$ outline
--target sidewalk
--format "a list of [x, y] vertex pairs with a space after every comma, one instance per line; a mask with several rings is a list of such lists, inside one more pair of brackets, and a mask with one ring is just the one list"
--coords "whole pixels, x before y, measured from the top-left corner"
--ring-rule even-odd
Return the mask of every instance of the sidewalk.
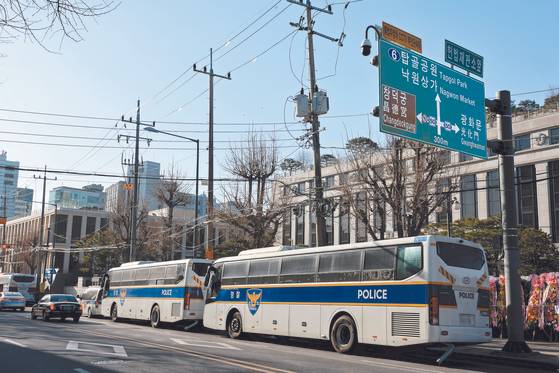
[[[533, 352], [529, 354], [507, 353], [501, 351], [507, 340], [499, 339], [494, 339], [492, 342], [473, 346], [457, 346], [451, 357], [462, 359], [471, 359], [473, 358], [495, 364], [495, 363], [512, 366], [524, 366], [535, 369], [559, 370], [559, 343], [555, 342], [545, 343], [547, 342], [527, 342]], [[430, 350], [444, 351], [444, 348], [433, 348]]]

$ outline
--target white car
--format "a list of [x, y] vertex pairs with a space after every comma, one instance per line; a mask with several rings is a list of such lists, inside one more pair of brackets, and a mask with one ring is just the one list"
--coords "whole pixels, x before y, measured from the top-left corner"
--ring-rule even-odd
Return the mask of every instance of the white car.
[[14, 309], [18, 310], [23, 311], [25, 310], [26, 302], [24, 297], [21, 293], [17, 292], [0, 292], [0, 310], [7, 309]]
[[84, 290], [80, 297], [80, 302], [83, 308], [83, 315], [90, 318], [102, 315], [101, 311], [101, 307], [100, 296], [101, 288], [92, 286]]

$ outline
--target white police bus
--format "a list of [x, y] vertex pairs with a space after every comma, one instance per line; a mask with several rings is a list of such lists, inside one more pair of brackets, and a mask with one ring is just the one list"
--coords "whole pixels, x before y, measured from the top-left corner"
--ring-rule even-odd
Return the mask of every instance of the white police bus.
[[0, 291], [9, 292], [18, 292], [22, 294], [25, 298], [26, 306], [31, 306], [35, 304], [36, 286], [36, 275], [17, 273], [5, 273], [0, 275]]
[[244, 333], [257, 333], [329, 340], [337, 352], [348, 352], [358, 343], [397, 346], [432, 343], [479, 343], [491, 340], [488, 315], [489, 301], [487, 266], [484, 251], [478, 244], [454, 238], [437, 236], [421, 236], [407, 238], [315, 248], [276, 247], [243, 251], [238, 256], [219, 259], [209, 268], [205, 283], [207, 287], [204, 326], [212, 329], [225, 330], [232, 339]]
[[110, 269], [103, 279], [101, 297], [101, 315], [109, 317], [114, 321], [121, 319], [149, 320], [153, 327], [157, 327], [163, 322], [178, 323], [196, 322], [202, 319], [204, 306], [202, 286], [204, 277], [211, 262], [203, 259], [186, 259], [164, 262], [135, 262], [123, 264], [119, 267]]

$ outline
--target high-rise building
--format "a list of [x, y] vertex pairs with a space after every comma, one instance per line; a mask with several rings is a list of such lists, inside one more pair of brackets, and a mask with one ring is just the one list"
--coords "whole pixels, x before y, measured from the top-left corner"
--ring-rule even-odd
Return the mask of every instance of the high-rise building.
[[31, 215], [32, 209], [34, 190], [29, 188], [20, 188], [18, 187], [16, 191], [15, 208], [15, 212], [14, 217], [18, 218], [26, 216]]
[[119, 212], [128, 207], [128, 202], [129, 194], [131, 197], [131, 191], [127, 191], [124, 187], [126, 183], [124, 181], [120, 181], [113, 184], [106, 188], [106, 205], [105, 209], [110, 212]]
[[99, 184], [92, 184], [85, 186], [81, 189], [63, 186], [52, 189], [49, 196], [49, 203], [56, 204], [58, 208], [87, 209], [105, 210], [106, 195], [103, 190], [103, 186]]
[[0, 154], [0, 216], [10, 218], [15, 215], [15, 208], [16, 190], [18, 181], [19, 167], [19, 162], [15, 161], [7, 161], [7, 151], [1, 151]]
[[[138, 203], [139, 209], [154, 210], [162, 207], [160, 202], [157, 199], [155, 195], [160, 183], [160, 163], [150, 161], [146, 161], [139, 167], [138, 194]], [[134, 167], [129, 165], [127, 175], [129, 178], [129, 182], [133, 183]]]

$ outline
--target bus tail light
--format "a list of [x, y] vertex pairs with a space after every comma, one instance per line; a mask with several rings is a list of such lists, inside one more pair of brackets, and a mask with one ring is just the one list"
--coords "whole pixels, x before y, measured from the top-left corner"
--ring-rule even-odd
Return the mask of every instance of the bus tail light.
[[184, 301], [184, 308], [185, 310], [189, 310], [190, 308], [190, 300], [191, 296], [190, 292], [190, 288], [186, 288], [185, 296]]
[[429, 321], [430, 325], [439, 325], [439, 297], [438, 290], [439, 290], [437, 286], [430, 286], [429, 289]]

